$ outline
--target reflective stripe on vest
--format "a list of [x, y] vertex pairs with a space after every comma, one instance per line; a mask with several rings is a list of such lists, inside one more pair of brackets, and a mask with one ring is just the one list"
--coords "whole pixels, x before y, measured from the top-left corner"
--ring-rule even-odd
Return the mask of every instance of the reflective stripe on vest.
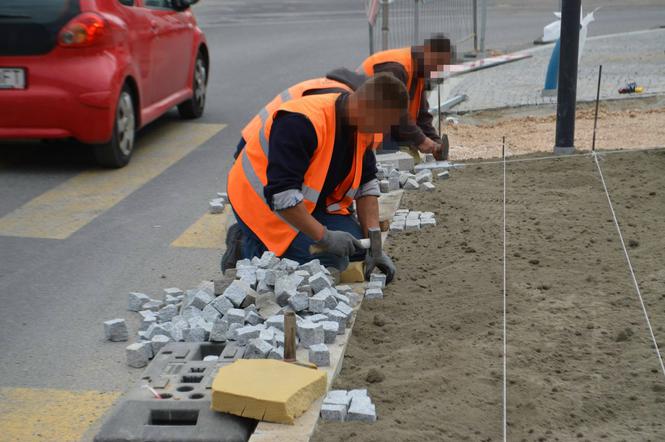
[[394, 49], [378, 52], [365, 59], [360, 68], [361, 72], [364, 72], [367, 76], [371, 76], [375, 74], [374, 70], [375, 66], [384, 63], [398, 63], [405, 69], [407, 76], [406, 88], [409, 93], [409, 115], [414, 121], [417, 120], [418, 112], [420, 108], [422, 94], [424, 87], [424, 79], [415, 78], [416, 72], [412, 56], [412, 47]]

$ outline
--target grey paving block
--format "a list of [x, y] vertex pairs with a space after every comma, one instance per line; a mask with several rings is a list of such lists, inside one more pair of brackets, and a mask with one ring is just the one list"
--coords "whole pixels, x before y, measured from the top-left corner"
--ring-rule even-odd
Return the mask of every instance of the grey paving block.
[[422, 185], [423, 184], [427, 182], [431, 182], [433, 179], [433, 175], [431, 171], [432, 170], [425, 169], [427, 170], [422, 170], [416, 173], [416, 175], [415, 179], [417, 183]]
[[276, 268], [278, 269], [285, 270], [291, 272], [295, 271], [300, 265], [298, 262], [287, 258], [282, 258]]
[[180, 303], [180, 298], [173, 296], [167, 294], [164, 300], [165, 304], [170, 305], [176, 305]]
[[425, 228], [432, 227], [436, 226], [436, 220], [432, 218], [428, 219], [424, 219], [420, 221], [420, 228]]
[[178, 315], [178, 308], [174, 305], [168, 304], [159, 310], [157, 316], [160, 322], [168, 322], [172, 320], [174, 316]]
[[151, 301], [150, 297], [145, 294], [137, 292], [131, 292], [128, 296], [128, 310], [132, 311], [137, 312], [144, 309], [144, 305], [150, 301]]
[[323, 290], [331, 287], [330, 281], [326, 275], [321, 271], [309, 277], [309, 285], [311, 286], [314, 293], [318, 293]]
[[[145, 331], [152, 325], [157, 323], [158, 321], [157, 316], [153, 314], [153, 315], [142, 317], [141, 322], [139, 329], [141, 331]], [[153, 312], [151, 311], [151, 313], [155, 313]]]
[[407, 219], [405, 226], [405, 231], [415, 231], [420, 230], [420, 220], [418, 219]]
[[257, 265], [259, 268], [266, 269], [270, 268], [274, 266], [279, 263], [279, 259], [274, 252], [266, 251], [262, 255]]
[[273, 346], [270, 351], [267, 358], [269, 359], [282, 360], [284, 359], [284, 351], [283, 347], [275, 347]]
[[275, 339], [275, 331], [280, 331], [272, 327], [269, 328], [261, 330], [260, 331], [258, 338], [271, 344], [273, 344], [273, 343]]
[[183, 330], [183, 338], [185, 342], [203, 342], [207, 340], [207, 334], [205, 329], [201, 327], [190, 327], [190, 328]]
[[321, 265], [319, 259], [315, 259], [310, 261], [299, 266], [299, 270], [300, 269], [306, 270], [310, 275], [313, 275], [317, 273], [322, 271], [323, 267]]
[[323, 403], [326, 404], [336, 405], [340, 405], [344, 406], [345, 410], [350, 404], [352, 397], [349, 395], [347, 390], [330, 390], [324, 397]]
[[279, 330], [284, 331], [284, 315], [274, 315], [269, 317], [268, 317], [265, 322], [266, 326], [271, 327], [273, 327]]
[[172, 337], [174, 327], [172, 322], [165, 322], [167, 323], [154, 324], [149, 327], [146, 331], [147, 338], [151, 340], [154, 336], [158, 335], [162, 335]]
[[172, 319], [171, 323], [173, 324], [172, 337], [176, 341], [180, 341], [184, 340], [184, 330], [189, 329], [189, 323], [183, 316], [177, 316]]
[[217, 310], [220, 314], [225, 315], [230, 309], [235, 308], [233, 304], [229, 299], [224, 296], [218, 296], [209, 304]]
[[395, 212], [395, 216], [399, 216], [401, 215], [406, 216], [411, 211], [408, 209], [404, 209], [405, 208], [401, 209], [397, 209]]
[[234, 280], [224, 292], [223, 296], [229, 300], [235, 307], [239, 307], [244, 301], [247, 296], [253, 292], [250, 286], [246, 283], [238, 280]]
[[295, 295], [290, 297], [288, 303], [291, 308], [296, 312], [300, 312], [306, 310], [308, 307], [310, 298], [304, 293], [299, 292]]
[[302, 282], [302, 277], [292, 274], [290, 275], [283, 275], [277, 278], [275, 284], [275, 288], [274, 292], [278, 303], [281, 305], [286, 305], [279, 302], [285, 298], [287, 303], [289, 298], [297, 293], [299, 284]]
[[152, 349], [153, 355], [156, 355], [162, 347], [163, 347], [168, 343], [172, 341], [173, 340], [169, 337], [162, 335], [156, 335], [151, 339]]
[[370, 288], [365, 291], [365, 299], [369, 300], [382, 299], [383, 299], [383, 291], [379, 288]]
[[381, 288], [385, 287], [385, 282], [386, 284], [387, 277], [385, 274], [379, 273], [372, 273], [370, 276], [370, 282], [375, 282], [377, 281], [381, 283]]
[[334, 321], [329, 321], [326, 316], [326, 320], [319, 322], [322, 324], [324, 332], [324, 343], [331, 344], [335, 342], [335, 339], [339, 332], [340, 327], [338, 322]]
[[408, 178], [403, 186], [405, 190], [417, 190], [421, 187], [420, 186], [416, 180], [412, 178]]
[[403, 222], [398, 223], [396, 222], [392, 222], [390, 225], [389, 230], [392, 232], [398, 233], [399, 232], [403, 232], [405, 229], [405, 223]]
[[236, 340], [239, 345], [248, 345], [249, 341], [260, 336], [261, 329], [256, 326], [249, 325], [237, 329], [235, 332]]
[[365, 289], [374, 288], [378, 288], [383, 289], [383, 283], [380, 281], [370, 281], [365, 284]]
[[430, 192], [435, 190], [435, 186], [433, 183], [429, 182], [426, 182], [422, 184], [420, 190]]
[[435, 214], [432, 212], [428, 211], [426, 212], [421, 212], [419, 217], [421, 220], [428, 219], [433, 219], [435, 218]]
[[334, 292], [334, 296], [337, 301], [339, 302], [343, 302], [347, 304], [350, 304], [350, 301], [348, 296], [344, 294], [338, 292]]
[[339, 326], [338, 334], [344, 334], [347, 326], [347, 316], [341, 312], [337, 310], [327, 310], [325, 313], [328, 317], [330, 321], [338, 322]]
[[305, 318], [305, 319], [310, 321], [311, 322], [315, 323], [328, 320], [328, 317], [325, 315], [321, 313], [317, 313], [317, 314], [312, 315]]
[[311, 297], [307, 299], [309, 304], [308, 308], [310, 312], [317, 313], [322, 313], [326, 309], [326, 305], [327, 301], [329, 295], [327, 291], [322, 291]]
[[363, 398], [359, 397], [353, 397], [346, 416], [347, 421], [351, 421], [376, 422], [376, 413], [375, 406], [368, 397]]
[[234, 323], [230, 323], [228, 327], [228, 330], [226, 335], [226, 339], [235, 341], [237, 337], [236, 333], [238, 329], [243, 327], [243, 325], [242, 324]]
[[349, 304], [353, 307], [358, 306], [356, 305], [360, 304], [361, 299], [360, 295], [354, 292], [349, 292], [346, 294], [349, 299]]
[[264, 320], [262, 316], [257, 313], [253, 311], [248, 311], [250, 312], [246, 312], [245, 321], [250, 324], [253, 325], [257, 325], [264, 322]]
[[330, 366], [330, 353], [328, 347], [324, 344], [316, 344], [310, 346], [308, 354], [309, 362], [314, 364], [318, 367], [323, 367]]
[[448, 171], [443, 171], [438, 173], [437, 174], [437, 178], [440, 179], [448, 179], [450, 176]]
[[219, 214], [224, 212], [225, 205], [221, 199], [214, 199], [209, 202], [209, 212], [212, 214]]
[[252, 339], [248, 342], [246, 350], [244, 356], [245, 359], [263, 359], [267, 358], [270, 352], [273, 348], [272, 345], [262, 340], [257, 338], [258, 339]]
[[392, 176], [388, 177], [388, 189], [390, 192], [399, 190], [400, 188], [400, 180], [399, 176]]
[[119, 318], [110, 320], [104, 322], [104, 328], [106, 339], [113, 342], [128, 341], [128, 331], [126, 321], [123, 319]]
[[256, 287], [257, 279], [257, 268], [252, 266], [253, 267], [245, 267], [237, 269], [236, 276], [239, 280], [243, 282], [252, 288]]
[[240, 309], [233, 308], [229, 309], [224, 317], [230, 325], [236, 323], [244, 326], [245, 320], [245, 314], [244, 310]]
[[153, 311], [157, 312], [158, 311], [164, 306], [164, 302], [159, 300], [151, 300], [142, 305], [142, 309], [150, 310]]
[[226, 341], [227, 337], [227, 333], [229, 328], [229, 322], [225, 319], [221, 318], [214, 321], [213, 326], [210, 333], [209, 340], [215, 342], [222, 342]]
[[336, 307], [336, 310], [342, 312], [347, 318], [347, 322], [353, 313], [353, 308], [348, 305], [348, 304], [341, 302], [339, 302]]
[[135, 343], [131, 344], [126, 347], [126, 355], [127, 363], [130, 367], [137, 368], [141, 368], [146, 366], [152, 356], [152, 347], [151, 343], [147, 342], [140, 343]]
[[169, 295], [177, 298], [179, 296], [183, 295], [184, 293], [181, 289], [174, 287], [170, 288], [168, 288], [164, 289], [165, 295]]
[[381, 193], [386, 193], [390, 192], [390, 184], [388, 180], [387, 179], [383, 179], [379, 181], [379, 188]]
[[251, 267], [252, 265], [251, 260], [247, 259], [241, 259], [236, 262], [236, 269], [239, 269], [245, 267]]
[[297, 334], [300, 341], [300, 345], [305, 348], [308, 348], [313, 345], [318, 344], [323, 344], [325, 339], [323, 325], [319, 323], [316, 324], [308, 321], [302, 321], [297, 324]]
[[214, 300], [214, 296], [213, 296], [202, 290], [199, 290], [193, 297], [190, 305], [202, 311], [208, 304]]
[[212, 323], [217, 319], [221, 317], [221, 313], [211, 304], [209, 304], [203, 309], [202, 313], [202, 317], [208, 322]]

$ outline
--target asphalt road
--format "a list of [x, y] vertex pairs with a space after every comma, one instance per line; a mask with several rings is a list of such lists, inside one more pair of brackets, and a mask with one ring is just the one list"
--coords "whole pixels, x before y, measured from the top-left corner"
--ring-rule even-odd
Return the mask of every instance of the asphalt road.
[[[361, 0], [302, 0], [282, 1], [204, 0], [194, 9], [207, 36], [213, 57], [207, 109], [200, 126], [182, 123], [173, 111], [140, 133], [136, 158], [143, 158], [148, 176], [132, 163], [134, 174], [116, 176], [95, 168], [85, 147], [70, 143], [0, 143], [0, 227], [4, 218], [23, 213], [15, 230], [29, 235], [0, 236], [0, 387], [47, 387], [78, 390], [122, 391], [141, 373], [125, 366], [124, 343], [104, 343], [102, 321], [117, 317], [132, 317], [126, 310], [127, 292], [140, 291], [160, 297], [162, 288], [174, 286], [186, 289], [215, 276], [219, 266], [219, 250], [170, 246], [172, 242], [205, 214], [208, 200], [225, 187], [225, 178], [242, 125], [267, 101], [282, 89], [298, 81], [320, 75], [336, 66], [356, 67], [367, 53], [367, 27]], [[491, 2], [488, 14], [487, 48], [512, 49], [529, 46], [550, 20], [558, 1], [542, 1], [528, 8], [516, 1], [503, 3]], [[665, 9], [654, 1], [632, 6], [610, 5], [599, 11], [589, 35], [644, 29], [665, 24]], [[80, 189], [94, 188], [101, 203], [97, 209], [74, 204]], [[49, 239], [51, 210], [54, 219], [65, 224], [85, 213], [77, 228], [53, 227], [63, 238]], [[181, 144], [167, 147], [174, 138]], [[166, 145], [163, 155], [159, 148]]]

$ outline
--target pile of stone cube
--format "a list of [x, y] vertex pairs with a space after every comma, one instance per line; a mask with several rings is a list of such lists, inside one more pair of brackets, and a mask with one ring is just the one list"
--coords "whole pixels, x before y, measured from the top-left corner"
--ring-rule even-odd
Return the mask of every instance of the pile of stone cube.
[[216, 214], [223, 213], [225, 206], [228, 202], [228, 197], [227, 193], [218, 192], [216, 198], [212, 199], [209, 203], [209, 212], [212, 214]]
[[418, 190], [431, 191], [435, 189], [433, 182], [434, 177], [432, 171], [428, 169], [422, 170], [414, 174], [409, 171], [402, 171], [393, 168], [389, 169], [379, 165], [378, 168], [377, 176], [381, 193], [386, 193], [397, 190], [401, 188], [405, 190]]
[[327, 421], [352, 421], [375, 422], [377, 417], [376, 414], [376, 409], [370, 398], [366, 389], [348, 390], [332, 390], [325, 396], [320, 413], [322, 420]]
[[407, 209], [398, 209], [395, 213], [391, 221], [390, 228], [390, 232], [404, 232], [415, 231], [426, 228], [436, 226], [436, 221], [434, 213], [432, 212], [411, 211]]
[[[316, 260], [301, 265], [289, 259], [280, 259], [271, 252], [265, 252], [262, 257], [238, 261], [234, 270], [227, 271], [227, 279], [205, 284], [185, 292], [176, 288], [166, 289], [164, 300], [158, 300], [141, 293], [129, 293], [128, 308], [141, 316], [141, 324], [138, 333], [139, 341], [127, 347], [127, 361], [132, 367], [143, 367], [167, 342], [221, 342], [232, 341], [244, 348], [244, 358], [283, 358], [284, 336], [284, 312], [290, 310], [296, 313], [298, 347], [308, 349], [310, 361], [319, 366], [330, 365], [330, 353], [327, 345], [334, 343], [337, 335], [344, 334], [352, 319], [353, 309], [361, 300], [349, 285], [335, 285], [329, 271]], [[108, 340], [115, 340], [124, 336], [115, 319], [104, 324]]]

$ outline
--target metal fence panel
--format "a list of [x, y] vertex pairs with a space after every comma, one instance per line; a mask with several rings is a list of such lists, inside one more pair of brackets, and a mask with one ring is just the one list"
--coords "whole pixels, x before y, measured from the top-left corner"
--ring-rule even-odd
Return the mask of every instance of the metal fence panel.
[[484, 6], [484, 0], [366, 0], [366, 8], [370, 25], [370, 52], [408, 46], [422, 43], [425, 38], [436, 33], [444, 33], [449, 37], [460, 54], [478, 49], [478, 42], [485, 37], [478, 34], [478, 7]]

